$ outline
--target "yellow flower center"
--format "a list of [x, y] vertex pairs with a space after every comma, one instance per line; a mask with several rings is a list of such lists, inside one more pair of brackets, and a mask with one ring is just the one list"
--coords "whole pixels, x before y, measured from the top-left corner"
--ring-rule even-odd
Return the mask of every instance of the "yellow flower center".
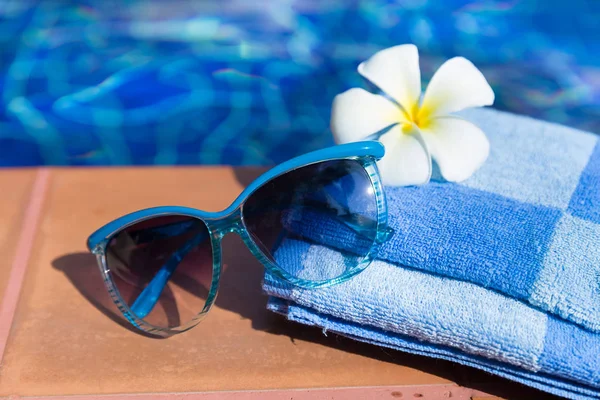
[[408, 134], [412, 132], [414, 129], [416, 127], [420, 129], [424, 128], [427, 124], [427, 118], [425, 114], [424, 116], [423, 110], [419, 109], [419, 104], [417, 103], [408, 110], [402, 110], [402, 116], [400, 120], [400, 128], [402, 129], [402, 133]]
[[403, 133], [409, 133], [415, 126], [420, 129], [424, 129], [429, 123], [429, 113], [425, 108], [420, 108], [418, 102], [408, 111], [402, 110], [401, 126]]

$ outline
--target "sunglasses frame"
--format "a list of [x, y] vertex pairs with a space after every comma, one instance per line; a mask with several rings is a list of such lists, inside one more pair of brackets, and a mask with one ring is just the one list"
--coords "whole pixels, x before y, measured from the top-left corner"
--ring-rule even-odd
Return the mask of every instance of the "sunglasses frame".
[[[377, 252], [380, 245], [390, 237], [387, 225], [387, 208], [385, 196], [376, 163], [385, 153], [383, 145], [376, 141], [364, 141], [335, 146], [305, 154], [287, 161], [274, 167], [257, 178], [242, 192], [230, 206], [219, 212], [208, 212], [188, 207], [172, 206], [163, 206], [140, 210], [121, 217], [100, 228], [89, 237], [87, 243], [88, 249], [96, 255], [100, 271], [107, 289], [113, 301], [126, 319], [133, 325], [148, 334], [165, 337], [188, 330], [197, 325], [208, 312], [216, 300], [221, 272], [221, 240], [226, 234], [234, 232], [240, 235], [244, 243], [269, 273], [293, 285], [305, 288], [319, 288], [333, 285], [346, 281], [364, 270], [370, 263]], [[322, 281], [310, 281], [292, 276], [267, 258], [252, 239], [243, 222], [242, 210], [245, 202], [255, 191], [273, 179], [293, 170], [312, 164], [343, 159], [350, 159], [358, 161], [366, 171], [373, 186], [377, 209], [377, 233], [372, 248], [359, 265], [338, 278]], [[193, 217], [203, 221], [209, 232], [211, 242], [213, 267], [211, 287], [204, 307], [192, 320], [178, 327], [167, 328], [155, 326], [136, 316], [121, 296], [111, 276], [106, 257], [106, 249], [111, 239], [118, 233], [129, 226], [151, 218], [173, 215]]]

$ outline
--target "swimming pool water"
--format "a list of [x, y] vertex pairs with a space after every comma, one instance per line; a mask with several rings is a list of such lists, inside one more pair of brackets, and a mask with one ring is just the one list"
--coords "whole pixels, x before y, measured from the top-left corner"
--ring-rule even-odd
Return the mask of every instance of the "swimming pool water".
[[379, 49], [403, 43], [415, 43], [420, 48], [422, 76], [425, 83], [444, 60], [458, 54], [469, 58], [483, 71], [497, 94], [495, 107], [600, 133], [600, 2], [580, 0], [480, 1], [347, 1], [343, 0], [117, 1], [58, 2], [54, 1], [0, 0], [0, 166], [48, 165], [211, 164], [250, 165], [276, 163], [302, 153], [333, 144], [328, 128], [332, 97], [350, 87], [364, 85], [355, 67]]

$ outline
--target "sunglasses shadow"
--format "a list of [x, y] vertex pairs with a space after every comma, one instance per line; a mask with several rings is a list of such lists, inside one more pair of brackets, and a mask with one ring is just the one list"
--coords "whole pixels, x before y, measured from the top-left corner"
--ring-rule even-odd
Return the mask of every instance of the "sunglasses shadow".
[[87, 301], [106, 316], [119, 325], [137, 334], [147, 337], [160, 339], [161, 337], [144, 332], [134, 327], [122, 314], [112, 300], [108, 293], [97, 265], [96, 257], [92, 254], [88, 253], [74, 253], [65, 255], [53, 260], [52, 264], [55, 269], [60, 271], [65, 274], [72, 284]]

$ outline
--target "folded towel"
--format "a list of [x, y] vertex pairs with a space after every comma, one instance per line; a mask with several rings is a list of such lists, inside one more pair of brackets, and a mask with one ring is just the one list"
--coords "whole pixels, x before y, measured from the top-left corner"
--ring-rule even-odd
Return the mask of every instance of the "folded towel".
[[[490, 110], [480, 111], [466, 115], [488, 133], [492, 146], [489, 160], [474, 176], [462, 184], [436, 183], [417, 188], [386, 188], [391, 227], [396, 231], [390, 242], [383, 247], [376, 261], [363, 273], [342, 285], [316, 290], [295, 288], [266, 275], [264, 289], [271, 296], [269, 308], [299, 322], [317, 326], [361, 340], [410, 352], [442, 358], [477, 367], [549, 392], [573, 398], [600, 398], [600, 334], [594, 332], [600, 331], [600, 147], [596, 136], [566, 128]], [[320, 268], [334, 269], [340, 252], [348, 251], [341, 234], [329, 244], [288, 240], [276, 253], [277, 260], [301, 260], [300, 269], [319, 263]], [[298, 232], [314, 224], [296, 226]], [[329, 229], [328, 223], [319, 223], [320, 229]], [[314, 229], [306, 229], [305, 236], [309, 238]]]
[[[390, 226], [396, 233], [382, 248], [376, 258], [445, 276], [468, 281], [527, 302], [538, 308], [576, 323], [594, 332], [600, 332], [600, 144], [597, 136], [556, 125], [488, 110], [469, 113], [469, 119], [478, 123], [487, 132], [491, 142], [491, 153], [488, 161], [472, 178], [461, 184], [433, 182], [422, 187], [386, 188]], [[326, 244], [342, 250], [351, 250], [353, 245], [347, 241], [356, 235], [344, 233], [333, 220], [305, 220], [293, 228], [308, 237], [322, 237], [325, 230], [331, 242]]]

